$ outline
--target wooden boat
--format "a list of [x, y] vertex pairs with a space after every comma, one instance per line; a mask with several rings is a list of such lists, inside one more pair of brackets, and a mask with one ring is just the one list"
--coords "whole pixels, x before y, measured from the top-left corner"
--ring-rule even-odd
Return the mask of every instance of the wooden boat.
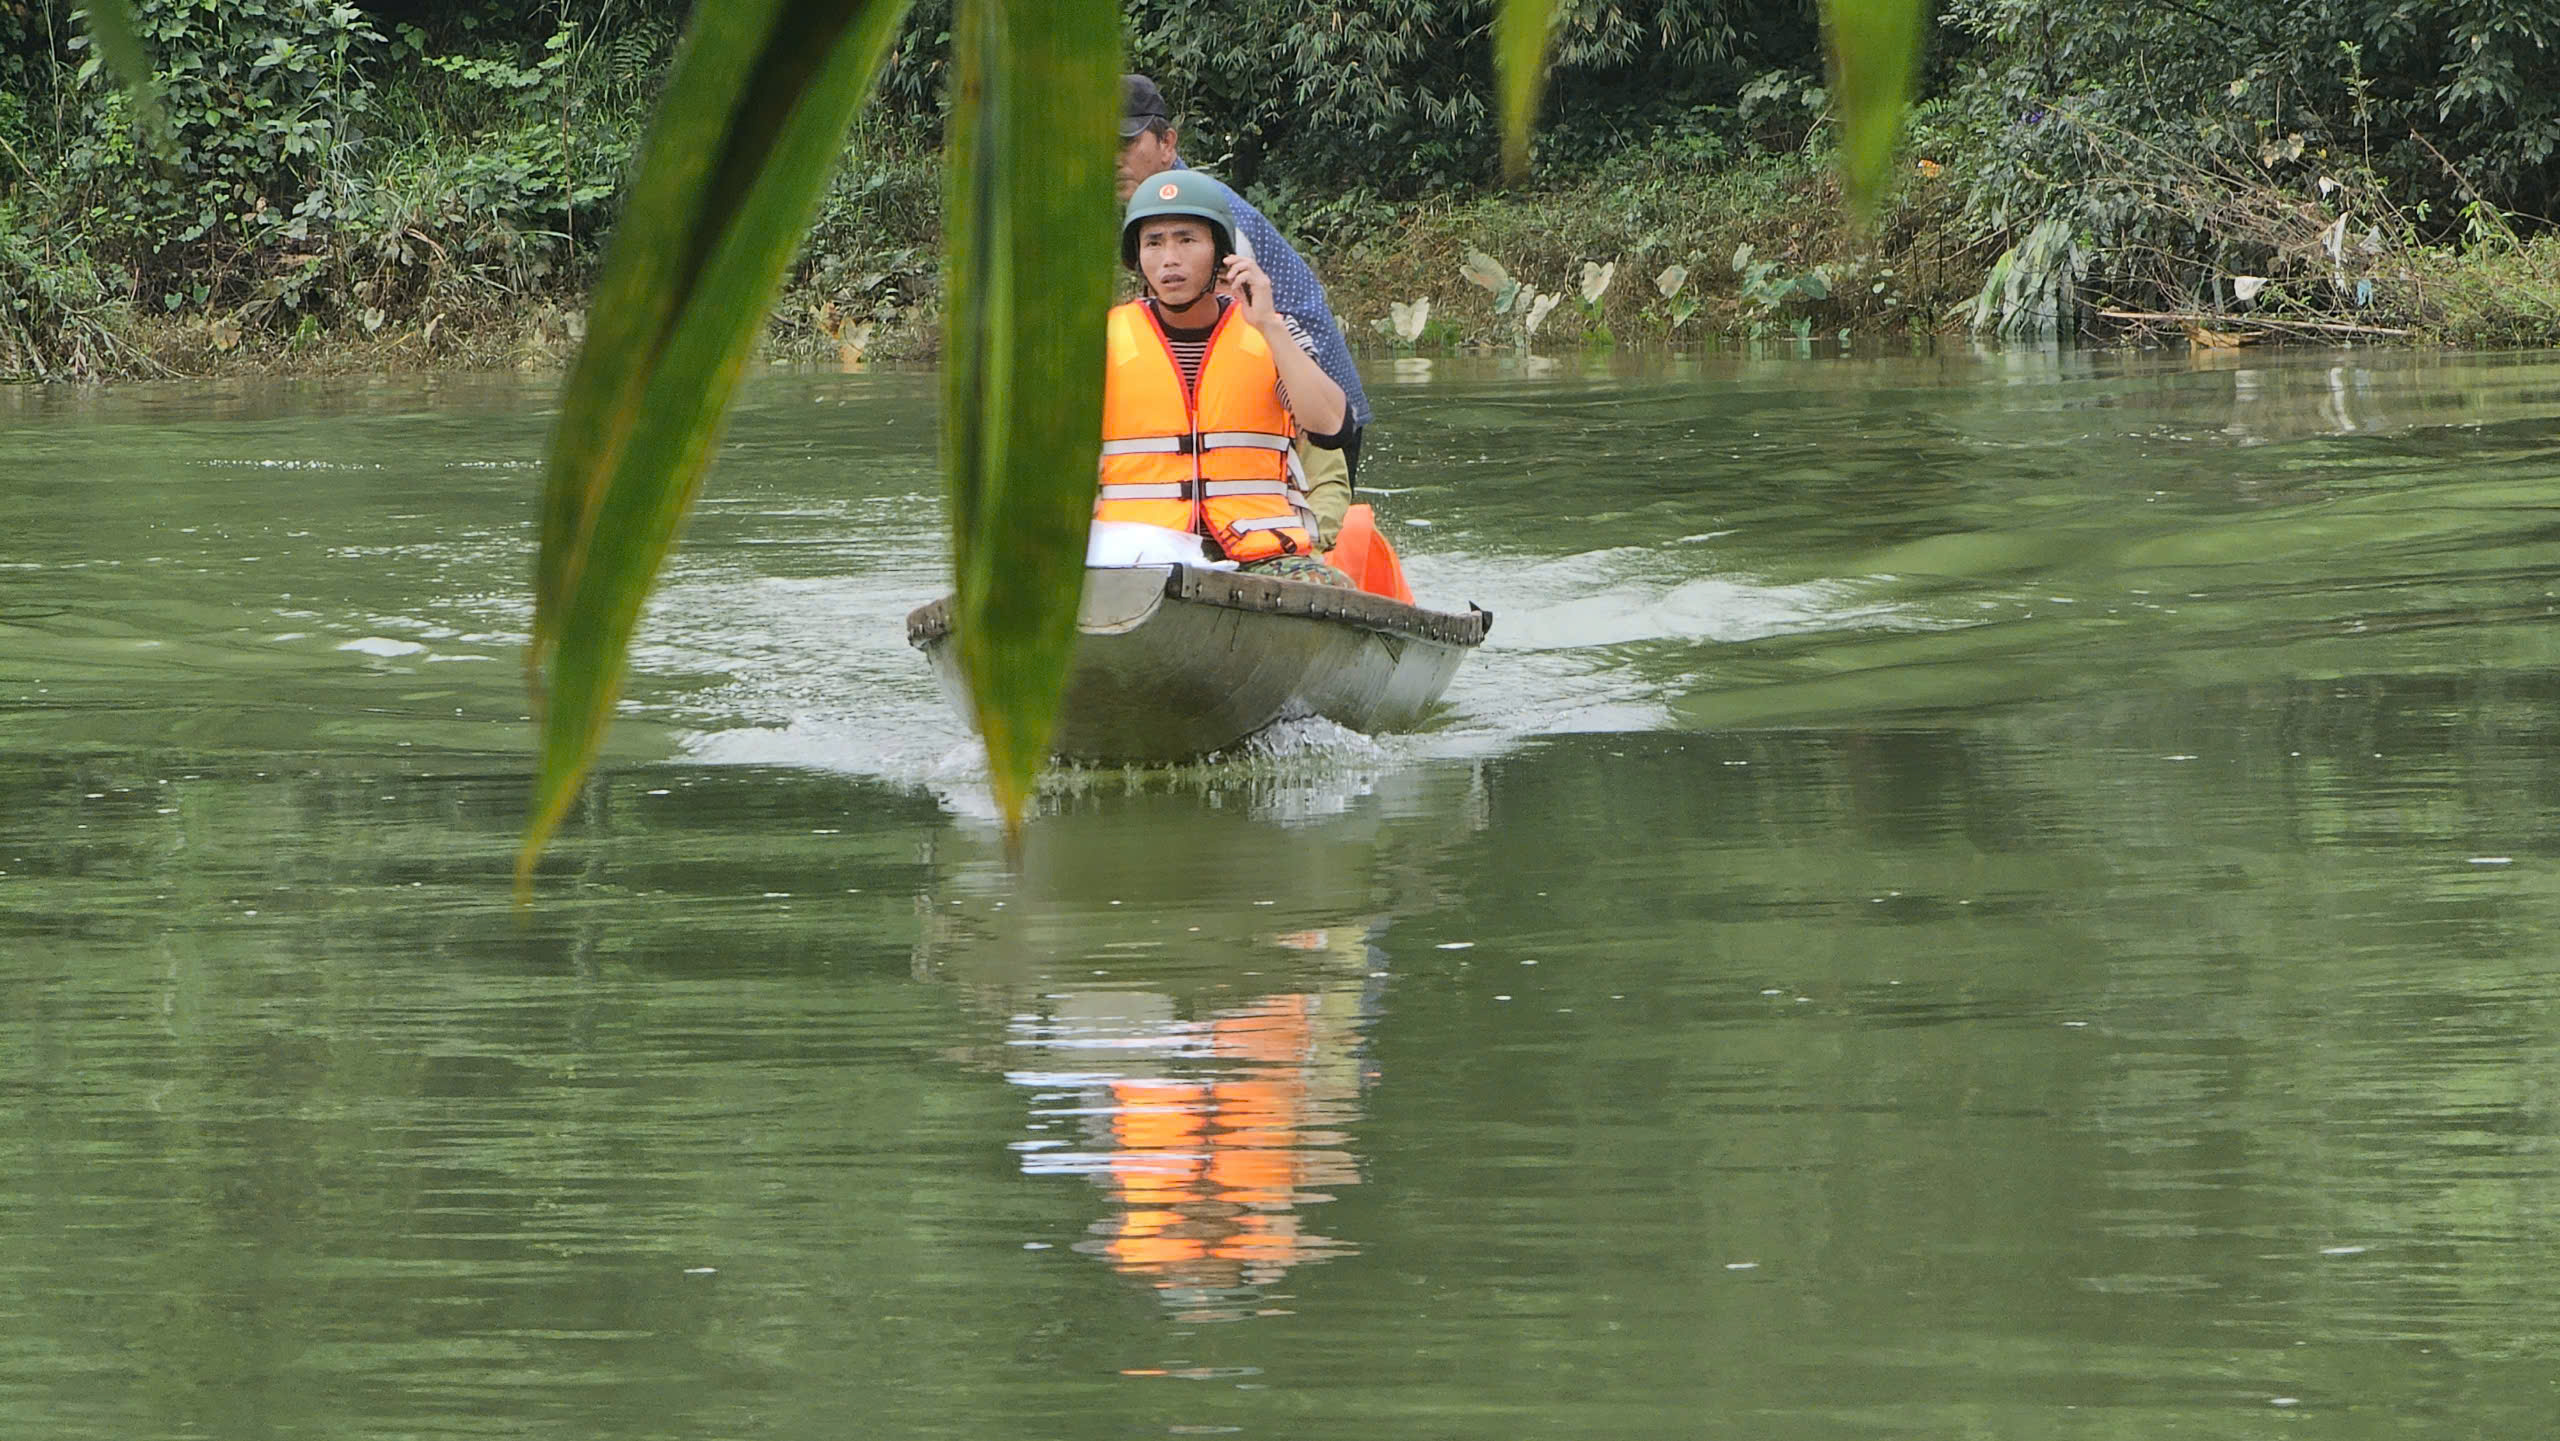
[[[1491, 613], [1472, 606], [1464, 613], [1437, 612], [1368, 592], [1179, 564], [1088, 568], [1079, 611], [1080, 636], [1053, 748], [1062, 759], [1100, 763], [1181, 761], [1223, 750], [1284, 717], [1319, 715], [1366, 734], [1408, 728], [1426, 717], [1465, 657], [1491, 628]], [[951, 637], [951, 611], [948, 597], [915, 610], [908, 618], [908, 642], [926, 654], [947, 697], [964, 717], [974, 716]]]

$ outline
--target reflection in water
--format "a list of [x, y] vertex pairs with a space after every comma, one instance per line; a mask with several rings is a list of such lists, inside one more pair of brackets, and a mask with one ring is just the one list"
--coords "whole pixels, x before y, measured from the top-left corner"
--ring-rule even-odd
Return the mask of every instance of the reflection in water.
[[0, 553], [0, 1438], [677, 1437], [1005, 1436], [1998, 1438], [2545, 1437], [2554, 1414], [2560, 1176], [2557, 627], [2560, 359], [2256, 355], [2204, 373], [2166, 356], [1946, 355], [1865, 364], [1742, 358], [1538, 379], [1442, 358], [1374, 440], [1381, 499], [1423, 591], [1481, 601], [1506, 618], [1437, 730], [1367, 746], [1331, 738], [1185, 774], [1059, 776], [1014, 868], [938, 762], [962, 740], [894, 619], [943, 584], [928, 375], [758, 381], [653, 617], [618, 746], [705, 763], [601, 776], [526, 919], [505, 898], [523, 786], [521, 696], [511, 671], [543, 392], [422, 385], [239, 408], [213, 390], [0, 394], [0, 463], [19, 524]]
[[[1362, 1088], [1373, 1076], [1362, 1055], [1363, 1031], [1375, 1012], [1370, 981], [1354, 974], [1305, 991], [1265, 996], [1194, 1019], [1181, 1018], [1170, 997], [1148, 992], [1085, 992], [1054, 996], [1042, 1012], [1013, 1018], [1010, 1039], [1033, 1063], [1008, 1072], [1010, 1080], [1032, 1090], [1032, 1139], [1017, 1143], [1026, 1175], [1083, 1175], [1100, 1187], [1113, 1206], [1076, 1248], [1150, 1282], [1188, 1320], [1240, 1319], [1295, 1266], [1350, 1253], [1354, 1245], [1321, 1232], [1309, 1211], [1359, 1179], [1359, 1162], [1348, 1146]], [[1281, 937], [1285, 944], [1325, 947], [1330, 932]], [[1360, 944], [1349, 959], [1364, 965]]]
[[1361, 1243], [1326, 1223], [1324, 1207], [1363, 1175], [1354, 1137], [1376, 1070], [1368, 1049], [1387, 983], [1383, 947], [1404, 873], [1430, 863], [1475, 822], [1472, 771], [1376, 773], [1344, 769], [1323, 780], [1254, 771], [1222, 781], [1167, 777], [1047, 795], [1017, 870], [998, 857], [992, 833], [966, 823], [944, 839], [935, 892], [921, 899], [916, 974], [962, 988], [985, 1015], [1002, 1018], [1002, 1045], [977, 1060], [1027, 1092], [1027, 1133], [1013, 1143], [1026, 1176], [1086, 1178], [1106, 1202], [1075, 1248], [1150, 1286], [1178, 1320], [1227, 1320], [1283, 1312], [1276, 1290], [1294, 1268], [1356, 1253]]

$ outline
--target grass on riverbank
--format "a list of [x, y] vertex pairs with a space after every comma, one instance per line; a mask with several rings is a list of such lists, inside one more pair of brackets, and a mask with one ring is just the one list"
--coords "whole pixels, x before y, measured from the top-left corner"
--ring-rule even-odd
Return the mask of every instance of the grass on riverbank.
[[[1873, 234], [1848, 227], [1829, 171], [1803, 151], [1727, 158], [1675, 137], [1630, 150], [1569, 181], [1398, 205], [1357, 196], [1269, 207], [1320, 269], [1355, 346], [1374, 353], [1692, 345], [1739, 337], [1934, 332], [1960, 329], [2003, 247], [1965, 224], [1958, 171], [1917, 163]], [[474, 161], [459, 153], [410, 156], [350, 182], [346, 222], [303, 243], [239, 257], [248, 301], [205, 308], [146, 305], [31, 189], [0, 205], [0, 378], [17, 380], [561, 367], [583, 334], [582, 303], [599, 239], [495, 224], [470, 203]], [[2322, 257], [2316, 212], [2296, 201], [2260, 207], [2305, 234], [2269, 234], [2269, 254], [2293, 258], [2244, 306], [2225, 283], [2210, 302], [2166, 309], [2148, 278], [2083, 276], [2074, 295], [2095, 336], [2140, 339], [2197, 331], [2392, 339], [2305, 327], [2352, 323], [2421, 343], [2484, 347], [2560, 346], [2560, 238], [2479, 225], [2457, 246], [2374, 230], [2350, 255], [2352, 274]], [[928, 142], [866, 125], [856, 136], [772, 318], [766, 355], [788, 361], [930, 360], [937, 353], [939, 168]], [[2110, 324], [2094, 313], [2147, 284], [2131, 308], [2193, 314], [2199, 323]]]
[[[1849, 226], [1831, 173], [1800, 156], [1769, 157], [1726, 168], [1709, 168], [1667, 147], [1626, 159], [1576, 184], [1408, 206], [1325, 254], [1320, 262], [1338, 309], [1356, 342], [1381, 350], [1527, 347], [1538, 350], [1693, 344], [1720, 337], [1901, 333], [1937, 329], [1947, 308], [1978, 286], [1981, 265], [1951, 228], [1952, 208], [1933, 186], [1913, 186], [1873, 235]], [[1396, 330], [1395, 305], [1428, 298], [1431, 317], [1411, 340]], [[1504, 306], [1504, 278], [1518, 282], [1522, 292]]]

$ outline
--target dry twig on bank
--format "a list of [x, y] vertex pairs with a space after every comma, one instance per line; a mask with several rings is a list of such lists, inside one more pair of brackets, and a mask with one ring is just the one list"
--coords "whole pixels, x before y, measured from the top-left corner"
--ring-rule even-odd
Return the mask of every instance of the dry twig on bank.
[[2244, 326], [2324, 333], [2365, 335], [2381, 337], [2408, 337], [2416, 333], [2410, 329], [2359, 325], [2339, 322], [2296, 320], [2269, 317], [2222, 315], [2199, 312], [2158, 312], [2103, 309], [2098, 312], [2101, 318], [2121, 321], [2203, 326], [2229, 330]]

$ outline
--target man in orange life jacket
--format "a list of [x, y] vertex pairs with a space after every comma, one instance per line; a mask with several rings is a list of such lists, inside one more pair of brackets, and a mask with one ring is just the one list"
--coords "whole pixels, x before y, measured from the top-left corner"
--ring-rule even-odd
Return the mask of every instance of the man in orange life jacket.
[[1353, 427], [1344, 393], [1314, 358], [1312, 341], [1273, 304], [1269, 279], [1254, 261], [1233, 253], [1233, 223], [1222, 186], [1196, 170], [1162, 172], [1140, 182], [1129, 199], [1122, 232], [1122, 262], [1141, 273], [1148, 294], [1111, 312], [1097, 519], [1144, 524], [1195, 533], [1247, 571], [1347, 587], [1349, 578], [1316, 558], [1313, 522], [1293, 445], [1302, 429], [1313, 445], [1338, 449]]
[[[1329, 548], [1353, 498], [1364, 430], [1372, 421], [1372, 411], [1353, 358], [1319, 276], [1277, 227], [1230, 187], [1224, 191], [1231, 214], [1235, 251], [1261, 264], [1270, 280], [1276, 309], [1296, 320], [1312, 340], [1319, 365], [1344, 390], [1352, 423], [1340, 449], [1318, 448], [1302, 437], [1298, 451], [1312, 506], [1320, 526], [1319, 543]], [[1123, 75], [1122, 145], [1116, 164], [1117, 199], [1127, 204], [1140, 181], [1163, 171], [1189, 169], [1178, 150], [1180, 137], [1165, 96], [1148, 76]]]

